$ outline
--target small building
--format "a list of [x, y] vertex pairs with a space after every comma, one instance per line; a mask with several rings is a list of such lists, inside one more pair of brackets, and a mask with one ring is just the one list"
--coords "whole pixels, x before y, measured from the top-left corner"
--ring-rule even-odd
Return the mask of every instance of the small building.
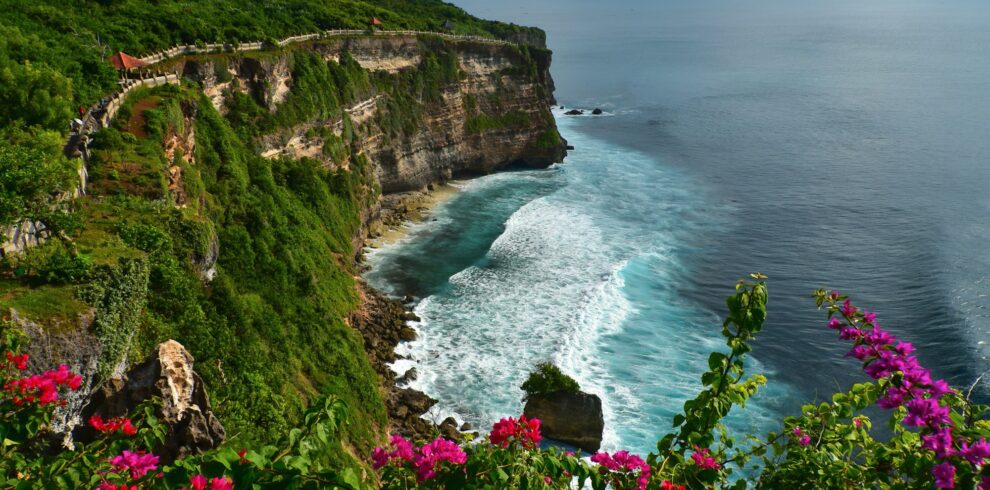
[[110, 56], [109, 61], [117, 70], [124, 72], [129, 71], [146, 66], [144, 62], [139, 59], [120, 51], [115, 54]]
[[447, 32], [451, 32], [455, 29], [455, 25], [453, 21], [448, 19], [444, 23], [442, 27], [443, 30]]
[[382, 21], [380, 20], [376, 17], [372, 17], [370, 21], [370, 28], [374, 28], [382, 26]]

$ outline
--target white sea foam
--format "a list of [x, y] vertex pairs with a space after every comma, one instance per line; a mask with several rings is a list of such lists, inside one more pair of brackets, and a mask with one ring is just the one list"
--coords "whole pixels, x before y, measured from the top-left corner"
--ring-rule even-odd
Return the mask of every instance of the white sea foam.
[[[416, 365], [419, 377], [409, 384], [441, 401], [430, 418], [441, 420], [449, 415], [483, 429], [502, 417], [520, 414], [522, 407], [520, 385], [535, 362], [553, 360], [578, 380], [584, 390], [601, 395], [606, 426], [602, 448], [648, 451], [686, 399], [699, 388], [698, 377], [707, 367], [707, 352], [721, 348], [717, 316], [683, 300], [674, 286], [686, 272], [678, 256], [679, 241], [696, 224], [684, 220], [700, 204], [693, 188], [643, 155], [569, 131], [576, 122], [562, 117], [560, 130], [584, 149], [559, 169], [568, 184], [547, 196], [530, 201], [512, 213], [482, 259], [450, 276], [446, 286], [416, 305], [418, 338], [396, 350], [404, 358], [392, 367], [397, 373]], [[497, 174], [461, 184], [463, 194], [490, 192], [507, 185], [525, 185], [538, 174], [520, 172]], [[753, 425], [763, 418], [763, 413], [750, 411], [739, 423]], [[403, 243], [376, 256], [378, 268], [383, 256], [403, 253]], [[429, 223], [424, 226], [441, 228], [445, 224]]]

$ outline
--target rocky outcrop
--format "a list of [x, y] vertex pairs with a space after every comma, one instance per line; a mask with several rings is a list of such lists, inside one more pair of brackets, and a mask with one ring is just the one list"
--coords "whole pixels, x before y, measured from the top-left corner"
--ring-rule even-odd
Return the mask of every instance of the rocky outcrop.
[[560, 391], [548, 394], [529, 395], [524, 410], [524, 415], [529, 418], [539, 418], [542, 422], [542, 433], [545, 437], [570, 444], [588, 452], [595, 452], [600, 448], [604, 425], [601, 400], [597, 395], [581, 392], [573, 393]]
[[[162, 403], [158, 410], [158, 417], [170, 428], [165, 441], [155, 452], [167, 462], [189, 454], [202, 452], [219, 446], [225, 439], [224, 429], [212, 411], [203, 381], [193, 370], [193, 358], [183, 346], [173, 339], [159, 345], [149, 359], [133, 368], [124, 375], [112, 377], [93, 393], [89, 403], [83, 410], [82, 416], [84, 420], [97, 413], [105, 419], [130, 415], [135, 407], [153, 397], [159, 398]], [[94, 435], [89, 427], [81, 427], [75, 436], [82, 441], [91, 439]]]
[[[364, 337], [366, 351], [373, 367], [382, 379], [385, 403], [394, 432], [415, 440], [424, 440], [429, 438], [438, 427], [422, 417], [438, 402], [425, 394], [411, 388], [400, 388], [389, 364], [397, 359], [395, 348], [403, 339], [406, 330], [413, 330], [406, 323], [407, 312], [400, 302], [390, 299], [372, 288], [362, 285], [363, 307], [351, 315], [350, 322]], [[403, 377], [403, 383], [415, 378], [415, 373], [407, 372]], [[450, 432], [446, 426], [445, 431]]]

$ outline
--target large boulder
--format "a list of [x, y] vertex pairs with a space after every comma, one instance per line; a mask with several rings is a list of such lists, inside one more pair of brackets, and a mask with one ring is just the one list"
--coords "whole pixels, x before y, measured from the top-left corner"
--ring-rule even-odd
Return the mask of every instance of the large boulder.
[[542, 421], [541, 432], [545, 437], [570, 444], [588, 452], [596, 452], [601, 446], [604, 424], [601, 400], [597, 395], [580, 392], [557, 391], [549, 394], [529, 394], [524, 410], [524, 415], [528, 418], [537, 418]]
[[[154, 450], [165, 461], [171, 461], [189, 454], [202, 452], [219, 446], [225, 440], [225, 431], [212, 410], [202, 379], [193, 370], [193, 358], [183, 346], [173, 339], [159, 345], [148, 359], [125, 374], [110, 379], [94, 392], [89, 403], [83, 410], [83, 419], [87, 420], [96, 413], [105, 419], [129, 415], [137, 405], [155, 396], [162, 401], [158, 415], [170, 429], [163, 446]], [[80, 439], [84, 440], [93, 437], [81, 428]]]

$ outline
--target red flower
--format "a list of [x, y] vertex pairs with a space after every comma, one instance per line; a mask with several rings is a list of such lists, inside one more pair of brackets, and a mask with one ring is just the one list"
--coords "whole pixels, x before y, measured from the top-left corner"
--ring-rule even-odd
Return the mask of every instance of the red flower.
[[507, 448], [512, 442], [517, 441], [525, 448], [530, 449], [537, 447], [541, 439], [540, 428], [542, 422], [538, 419], [528, 419], [523, 415], [517, 420], [511, 417], [502, 419], [495, 423], [489, 435], [489, 439], [492, 444], [500, 447]]
[[98, 414], [91, 416], [87, 423], [94, 429], [105, 434], [113, 434], [119, 430], [125, 435], [129, 437], [136, 435], [137, 431], [129, 418], [115, 418], [105, 421]]
[[685, 485], [675, 485], [672, 481], [663, 480], [660, 486], [661, 490], [684, 490], [686, 489]]
[[27, 362], [29, 358], [28, 354], [15, 355], [11, 352], [6, 352], [6, 359], [17, 369], [22, 371], [27, 369]]
[[137, 434], [137, 430], [132, 424], [130, 419], [124, 419], [123, 423], [121, 427], [121, 432], [126, 436], [131, 437]]
[[233, 490], [232, 480], [225, 476], [217, 478], [213, 478], [208, 481], [204, 475], [198, 474], [190, 478], [191, 489], [187, 489], [183, 488], [183, 490]]

